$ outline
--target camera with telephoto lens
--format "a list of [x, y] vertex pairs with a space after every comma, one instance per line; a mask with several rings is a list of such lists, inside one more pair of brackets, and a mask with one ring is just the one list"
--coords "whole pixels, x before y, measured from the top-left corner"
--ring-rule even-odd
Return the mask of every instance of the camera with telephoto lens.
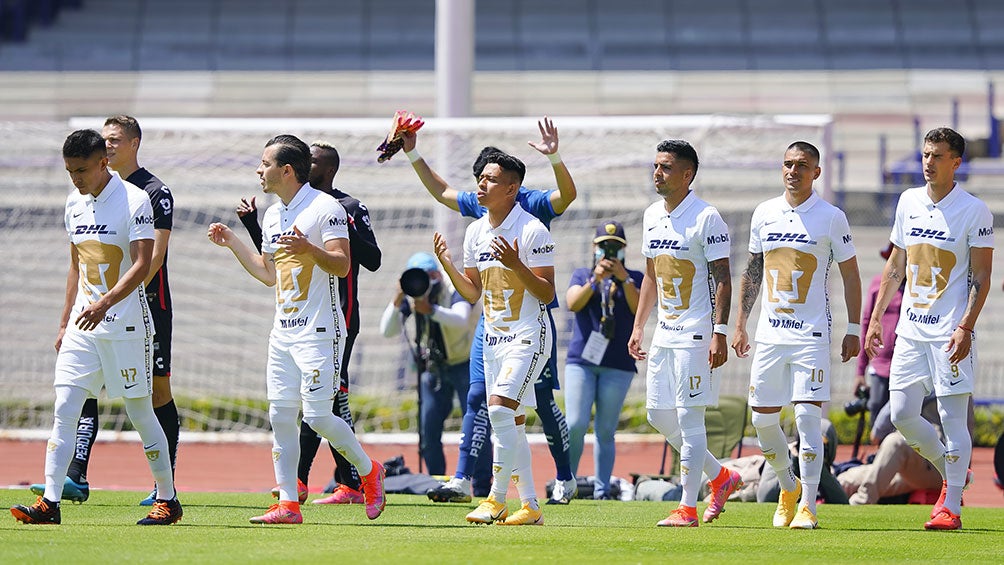
[[867, 404], [870, 397], [870, 391], [865, 385], [859, 385], [855, 392], [855, 400], [845, 403], [844, 408], [845, 414], [850, 417], [852, 417], [868, 410]]
[[400, 285], [403, 292], [407, 295], [413, 298], [423, 297], [427, 295], [431, 286], [431, 282], [429, 274], [421, 268], [415, 267], [405, 270], [400, 277]]

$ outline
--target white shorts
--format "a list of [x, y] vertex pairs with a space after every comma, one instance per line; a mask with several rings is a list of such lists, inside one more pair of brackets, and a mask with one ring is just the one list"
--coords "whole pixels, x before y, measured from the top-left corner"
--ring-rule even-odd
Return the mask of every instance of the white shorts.
[[[330, 401], [334, 399], [342, 350], [337, 349], [337, 343], [345, 343], [331, 340], [307, 341], [289, 344], [270, 339], [267, 366], [267, 398], [270, 402], [279, 401]], [[308, 406], [304, 405], [304, 416], [320, 416], [324, 414], [308, 413]], [[331, 409], [329, 403], [327, 413]]]
[[56, 360], [54, 386], [75, 386], [86, 390], [92, 396], [96, 397], [104, 385], [108, 398], [142, 398], [152, 395], [153, 342], [152, 336], [122, 340], [112, 340], [98, 338], [89, 333], [68, 330], [64, 334]]
[[680, 407], [703, 406], [713, 406], [718, 404], [718, 384], [712, 373], [706, 347], [683, 348], [667, 348], [651, 346], [648, 358], [646, 381], [646, 409], [672, 409]]
[[757, 343], [752, 362], [749, 395], [749, 403], [751, 407], [781, 407], [793, 402], [807, 401], [818, 402], [825, 402], [830, 400], [830, 358], [829, 345], [778, 345]]
[[486, 389], [488, 396], [496, 395], [518, 401], [524, 407], [536, 408], [536, 396], [533, 385], [547, 366], [550, 354], [528, 349], [510, 349], [500, 358], [491, 357], [486, 347], [484, 361]]
[[950, 354], [945, 350], [949, 340], [928, 342], [897, 336], [890, 369], [889, 386], [890, 390], [902, 390], [915, 383], [922, 383], [927, 394], [933, 391], [938, 397], [962, 394], [972, 394], [974, 390], [974, 378], [976, 370], [976, 350], [974, 342], [968, 357], [953, 366], [948, 360]]

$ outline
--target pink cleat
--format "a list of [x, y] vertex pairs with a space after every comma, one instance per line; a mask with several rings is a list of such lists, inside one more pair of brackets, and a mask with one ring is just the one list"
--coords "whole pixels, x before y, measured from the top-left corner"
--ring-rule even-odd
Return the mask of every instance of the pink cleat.
[[298, 509], [295, 511], [281, 504], [273, 504], [265, 514], [250, 518], [250, 522], [256, 524], [301, 524], [303, 521], [302, 515]]
[[365, 501], [363, 493], [346, 486], [347, 485], [339, 485], [333, 493], [326, 497], [313, 500], [312, 504], [363, 504]]
[[384, 490], [384, 486], [385, 470], [382, 464], [372, 459], [372, 470], [368, 475], [361, 477], [361, 483], [366, 509], [366, 514], [369, 519], [373, 520], [380, 516], [386, 505], [386, 496]]
[[708, 482], [712, 492], [712, 497], [708, 507], [703, 514], [703, 522], [709, 523], [716, 519], [724, 511], [724, 507], [730, 495], [743, 486], [743, 482], [741, 476], [738, 472], [722, 467], [727, 474], [721, 482], [715, 480]]

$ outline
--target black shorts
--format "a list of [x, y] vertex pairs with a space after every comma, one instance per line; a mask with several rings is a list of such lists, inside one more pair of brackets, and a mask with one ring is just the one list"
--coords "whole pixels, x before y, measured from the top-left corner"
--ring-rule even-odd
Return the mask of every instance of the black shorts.
[[153, 342], [153, 355], [154, 359], [153, 368], [153, 376], [170, 377], [171, 373], [171, 345], [172, 337], [173, 315], [170, 310], [164, 310], [160, 309], [155, 306], [151, 306], [150, 311], [156, 333]]
[[339, 387], [338, 392], [345, 393], [349, 393], [349, 381], [348, 366], [351, 356], [353, 348], [358, 332], [346, 332], [345, 346], [340, 364]]

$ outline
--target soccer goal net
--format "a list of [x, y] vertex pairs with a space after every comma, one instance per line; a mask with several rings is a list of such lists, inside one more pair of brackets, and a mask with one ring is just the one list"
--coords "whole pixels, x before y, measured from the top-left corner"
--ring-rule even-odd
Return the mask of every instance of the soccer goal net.
[[[415, 375], [406, 344], [400, 338], [386, 339], [377, 330], [381, 313], [392, 296], [410, 254], [432, 249], [432, 231], [446, 231], [458, 249], [464, 223], [428, 196], [403, 153], [380, 165], [375, 150], [389, 129], [390, 119], [139, 119], [144, 132], [139, 162], [166, 182], [175, 195], [175, 216], [169, 255], [174, 314], [172, 387], [187, 430], [235, 431], [268, 429], [264, 384], [267, 339], [273, 313], [273, 291], [249, 277], [227, 250], [212, 245], [204, 235], [211, 221], [226, 222], [245, 236], [234, 211], [241, 198], [255, 196], [261, 209], [275, 201], [262, 193], [255, 172], [266, 140], [279, 133], [293, 133], [308, 143], [322, 139], [337, 147], [342, 163], [334, 184], [366, 204], [384, 257], [379, 272], [360, 274], [361, 329], [350, 364], [353, 410], [363, 431], [414, 431]], [[817, 115], [707, 116], [554, 118], [560, 137], [560, 151], [575, 181], [579, 197], [551, 229], [559, 249], [555, 281], [561, 303], [573, 268], [592, 265], [590, 241], [600, 221], [614, 218], [625, 225], [629, 242], [628, 267], [644, 268], [639, 246], [643, 210], [656, 199], [651, 176], [656, 144], [665, 138], [686, 139], [696, 146], [702, 162], [693, 189], [721, 210], [733, 234], [733, 275], [737, 277], [745, 263], [749, 215], [756, 203], [779, 191], [781, 158], [788, 143], [802, 139], [818, 145], [824, 154], [824, 174], [816, 186], [826, 195], [829, 185], [830, 117]], [[0, 231], [8, 242], [9, 266], [0, 275], [0, 429], [43, 429], [51, 426], [53, 344], [63, 299], [69, 248], [61, 217], [70, 186], [59, 151], [66, 135], [75, 128], [100, 128], [104, 119], [84, 117], [64, 122], [0, 122], [0, 179]], [[527, 164], [526, 186], [537, 189], [555, 188], [548, 160], [526, 144], [540, 138], [535, 118], [474, 118], [470, 119], [430, 119], [419, 134], [419, 149], [433, 168], [458, 190], [474, 190], [471, 162], [484, 145], [494, 145], [521, 158]], [[724, 393], [745, 394], [747, 361], [734, 360], [725, 366]], [[557, 309], [559, 368], [570, 333], [570, 313]], [[106, 425], [126, 426], [114, 403], [102, 401]], [[630, 394], [636, 399], [644, 393], [643, 365]]]

